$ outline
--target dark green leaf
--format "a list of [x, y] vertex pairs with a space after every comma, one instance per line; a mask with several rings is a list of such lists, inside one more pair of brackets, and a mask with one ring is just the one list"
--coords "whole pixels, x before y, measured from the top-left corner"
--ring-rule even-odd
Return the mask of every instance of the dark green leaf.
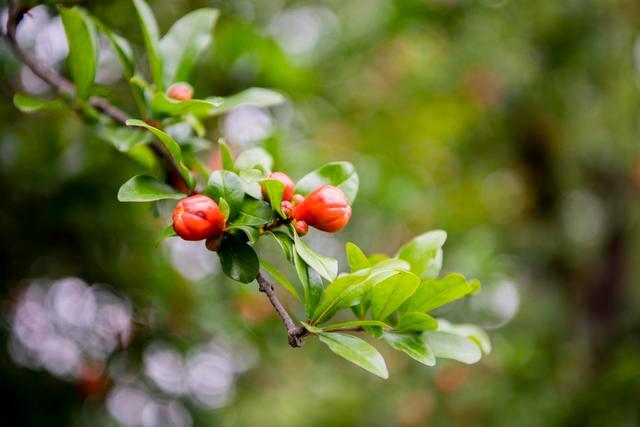
[[296, 192], [306, 195], [312, 192], [322, 185], [331, 185], [340, 188], [343, 192], [349, 203], [353, 203], [357, 195], [359, 184], [359, 178], [352, 164], [344, 161], [340, 161], [326, 164], [320, 168], [307, 174], [296, 183]]
[[477, 362], [481, 359], [482, 355], [480, 348], [475, 342], [468, 338], [448, 332], [434, 331], [424, 331], [423, 337], [427, 345], [434, 353], [438, 357], [456, 360], [468, 364], [472, 364]]
[[120, 126], [102, 126], [97, 129], [97, 133], [100, 138], [112, 144], [115, 148], [121, 152], [126, 152], [139, 145], [148, 143], [152, 140], [152, 136], [150, 133], [124, 127]]
[[257, 226], [270, 223], [273, 219], [273, 214], [270, 206], [266, 203], [259, 200], [245, 199], [239, 209], [238, 214], [233, 221], [231, 225], [248, 225]]
[[472, 292], [473, 288], [462, 275], [454, 273], [448, 275], [441, 279], [431, 279], [423, 281], [413, 295], [407, 302], [406, 306], [402, 308], [404, 312], [417, 311], [426, 313], [453, 301], [461, 298]]
[[192, 11], [175, 22], [167, 34], [160, 40], [159, 49], [163, 62], [165, 83], [169, 85], [176, 82], [189, 80], [192, 69], [196, 64], [201, 53], [212, 43], [212, 31], [219, 14], [218, 10], [209, 8]]
[[224, 113], [241, 106], [269, 107], [283, 103], [286, 99], [279, 93], [268, 89], [258, 88], [251, 88], [229, 97], [223, 98], [221, 104], [209, 111], [209, 115], [216, 115]]
[[143, 0], [133, 0], [134, 5], [139, 19], [147, 52], [152, 79], [155, 85], [157, 91], [164, 91], [163, 74], [163, 69], [162, 60], [159, 51], [159, 33], [157, 23], [153, 14], [147, 3]]
[[436, 319], [425, 313], [419, 312], [408, 312], [402, 314], [395, 329], [398, 332], [416, 331], [435, 330], [438, 326], [438, 322]]
[[281, 208], [282, 199], [285, 189], [285, 185], [281, 182], [277, 180], [271, 179], [263, 180], [262, 187], [267, 198], [273, 210], [278, 213], [281, 218], [286, 218]]
[[411, 264], [411, 271], [416, 274], [422, 279], [434, 278], [438, 275], [442, 261], [442, 253], [438, 254], [445, 242], [447, 237], [446, 232], [439, 230], [425, 233], [415, 238], [399, 249], [397, 256], [399, 258], [405, 260]]
[[347, 241], [346, 246], [346, 253], [349, 266], [352, 272], [371, 267], [371, 264], [367, 258], [360, 248], [353, 243]]
[[263, 268], [278, 282], [290, 292], [294, 297], [297, 301], [301, 301], [299, 295], [293, 284], [272, 265], [260, 258], [260, 263]]
[[154, 246], [158, 246], [161, 242], [167, 238], [177, 236], [173, 227], [173, 224], [171, 224], [165, 228], [157, 239]]
[[321, 327], [321, 330], [325, 332], [345, 328], [355, 327], [372, 326], [377, 326], [383, 328], [390, 328], [390, 325], [380, 321], [376, 320], [357, 320], [355, 321], [351, 321], [334, 324]]
[[244, 197], [244, 192], [240, 178], [235, 173], [224, 170], [219, 171], [215, 171], [210, 174], [207, 187], [205, 193], [216, 202], [221, 198], [225, 199], [231, 209], [231, 216], [233, 217], [238, 211], [243, 203]]
[[383, 336], [384, 340], [393, 348], [405, 353], [417, 361], [427, 366], [434, 366], [436, 362], [435, 354], [433, 352], [427, 345], [422, 336], [413, 334], [384, 333]]
[[388, 371], [384, 360], [377, 350], [367, 342], [359, 338], [349, 335], [338, 333], [330, 333], [318, 332], [317, 334], [320, 340], [328, 346], [334, 353], [372, 373], [384, 379], [388, 379]]
[[256, 243], [259, 239], [260, 235], [259, 230], [254, 227], [246, 225], [233, 225], [235, 226], [230, 226], [225, 229], [225, 232], [232, 232], [236, 231], [242, 232], [246, 236], [248, 241], [252, 244]]
[[150, 176], [140, 175], [132, 178], [121, 186], [118, 193], [118, 200], [122, 202], [144, 202], [168, 199], [180, 199], [186, 197], [186, 195], [175, 190], [171, 187]]
[[69, 44], [69, 51], [68, 64], [76, 89], [76, 96], [80, 99], [87, 99], [94, 81], [97, 67], [98, 55], [98, 40], [96, 30], [93, 22], [82, 9], [77, 7], [69, 8], [60, 7], [59, 11]]
[[402, 305], [416, 290], [420, 284], [420, 278], [411, 272], [401, 271], [397, 271], [395, 274], [383, 280], [375, 285], [371, 290], [369, 294], [369, 298], [371, 302], [372, 315], [374, 319], [384, 320]]
[[46, 100], [42, 100], [23, 94], [15, 94], [13, 100], [14, 104], [17, 109], [25, 113], [30, 113], [40, 111], [59, 111], [65, 109], [65, 103], [62, 99]]
[[338, 267], [337, 260], [316, 253], [305, 243], [304, 243], [294, 231], [294, 240], [296, 251], [304, 261], [324, 278], [329, 281], [334, 280], [337, 275]]
[[220, 250], [218, 252], [223, 272], [232, 279], [244, 283], [250, 283], [256, 278], [259, 271], [259, 262], [258, 257], [254, 249], [243, 241], [242, 239], [231, 234], [227, 234], [223, 240]]

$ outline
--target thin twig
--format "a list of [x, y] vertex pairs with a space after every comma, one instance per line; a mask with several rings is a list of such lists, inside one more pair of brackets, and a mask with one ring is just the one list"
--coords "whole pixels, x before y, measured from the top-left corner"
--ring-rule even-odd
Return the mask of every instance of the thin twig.
[[[20, 8], [15, 2], [10, 2], [5, 38], [19, 60], [31, 70], [34, 74], [53, 88], [60, 94], [72, 98], [76, 95], [74, 85], [55, 70], [41, 61], [34, 55], [20, 46], [17, 40], [17, 26], [29, 9], [28, 5]], [[175, 160], [163, 144], [153, 139], [150, 146], [156, 156], [163, 161], [171, 182], [184, 191], [188, 186]], [[126, 124], [129, 115], [102, 97], [92, 96], [88, 101], [90, 105], [121, 124]]]
[[270, 283], [259, 273], [256, 279], [259, 285], [259, 290], [266, 294], [276, 312], [282, 320], [287, 330], [289, 344], [293, 347], [302, 347], [302, 339], [310, 333], [303, 327], [296, 325], [285, 308], [283, 306], [275, 294], [273, 285]]

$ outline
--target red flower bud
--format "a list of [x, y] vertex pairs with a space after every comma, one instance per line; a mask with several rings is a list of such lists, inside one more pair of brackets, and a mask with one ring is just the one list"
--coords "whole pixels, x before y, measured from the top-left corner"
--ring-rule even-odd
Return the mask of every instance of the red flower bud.
[[168, 97], [172, 99], [181, 101], [184, 100], [188, 100], [192, 99], [193, 95], [193, 89], [190, 84], [179, 82], [181, 83], [176, 83], [172, 85], [168, 88], [167, 93]]
[[303, 236], [307, 234], [308, 232], [308, 223], [302, 220], [295, 220], [291, 223], [299, 236]]
[[[287, 175], [281, 172], [273, 172], [265, 179], [270, 180], [276, 180], [281, 182], [285, 186], [283, 195], [282, 200], [290, 201], [292, 199], [295, 186], [295, 184], [291, 178]], [[263, 198], [265, 199], [267, 198], [264, 190], [264, 186], [263, 184], [262, 189]]]
[[292, 213], [293, 209], [293, 206], [291, 202], [289, 201], [283, 200], [281, 204], [281, 208], [282, 212], [285, 216], [286, 217], [290, 217]]
[[183, 199], [178, 203], [173, 213], [173, 227], [175, 232], [183, 239], [193, 241], [202, 240], [220, 236], [224, 233], [225, 223], [224, 217], [218, 205], [211, 199], [203, 195], [194, 195]]
[[320, 230], [328, 232], [336, 232], [343, 228], [348, 222], [352, 212], [344, 194], [339, 188], [328, 185], [324, 185], [309, 194], [303, 202], [296, 205], [291, 216], [296, 220], [301, 220]]

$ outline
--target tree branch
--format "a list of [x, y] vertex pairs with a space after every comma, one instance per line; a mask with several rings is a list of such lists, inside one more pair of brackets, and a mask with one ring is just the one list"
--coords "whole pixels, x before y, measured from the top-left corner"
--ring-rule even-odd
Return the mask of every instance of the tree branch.
[[259, 273], [256, 279], [259, 285], [259, 290], [267, 295], [268, 298], [276, 312], [282, 320], [287, 330], [289, 344], [293, 347], [302, 347], [302, 339], [306, 336], [310, 334], [303, 326], [296, 326], [294, 322], [275, 294], [273, 285], [269, 282]]
[[[17, 41], [17, 26], [31, 7], [27, 6], [19, 7], [16, 2], [11, 2], [9, 6], [5, 38], [18, 59], [38, 77], [45, 82], [60, 94], [71, 98], [75, 97], [75, 89], [73, 84], [30, 52], [22, 48]], [[170, 181], [174, 186], [178, 186], [183, 191], [188, 188], [187, 183], [180, 172], [179, 166], [163, 144], [156, 140], [152, 140], [150, 146], [155, 155], [163, 161]], [[93, 96], [87, 101], [90, 105], [115, 121], [125, 125], [129, 115], [102, 97]]]

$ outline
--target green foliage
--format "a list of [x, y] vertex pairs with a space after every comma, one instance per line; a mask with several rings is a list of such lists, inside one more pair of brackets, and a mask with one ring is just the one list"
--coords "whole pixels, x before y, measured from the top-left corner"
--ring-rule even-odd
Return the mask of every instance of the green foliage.
[[160, 53], [159, 40], [159, 32], [156, 20], [148, 4], [143, 0], [132, 0], [137, 13], [145, 44], [150, 69], [152, 78], [157, 90], [161, 91], [164, 90], [163, 69], [162, 58]]
[[359, 177], [352, 164], [344, 161], [329, 163], [316, 170], [309, 173], [299, 180], [296, 184], [297, 191], [304, 195], [308, 194], [323, 185], [331, 185], [340, 188], [343, 192], [349, 203], [353, 203], [357, 195], [359, 184]]
[[321, 342], [325, 343], [334, 353], [343, 358], [384, 379], [388, 379], [388, 371], [384, 359], [376, 349], [365, 341], [352, 335], [337, 333], [316, 332]]
[[180, 199], [185, 197], [185, 194], [180, 192], [150, 176], [144, 175], [139, 175], [132, 178], [122, 185], [119, 190], [117, 196], [119, 201], [124, 202], [145, 202], [162, 200], [167, 199]]
[[14, 105], [21, 111], [27, 113], [42, 111], [46, 111], [53, 112], [63, 110], [65, 106], [64, 101], [60, 99], [48, 100], [42, 100], [26, 95], [20, 94], [16, 94], [13, 99]]
[[68, 65], [75, 84], [76, 92], [76, 96], [82, 100], [86, 99], [89, 95], [94, 82], [97, 66], [98, 58], [98, 42], [96, 30], [93, 22], [84, 11], [83, 9], [76, 7], [69, 9], [60, 6], [59, 11], [69, 43], [69, 50]]

